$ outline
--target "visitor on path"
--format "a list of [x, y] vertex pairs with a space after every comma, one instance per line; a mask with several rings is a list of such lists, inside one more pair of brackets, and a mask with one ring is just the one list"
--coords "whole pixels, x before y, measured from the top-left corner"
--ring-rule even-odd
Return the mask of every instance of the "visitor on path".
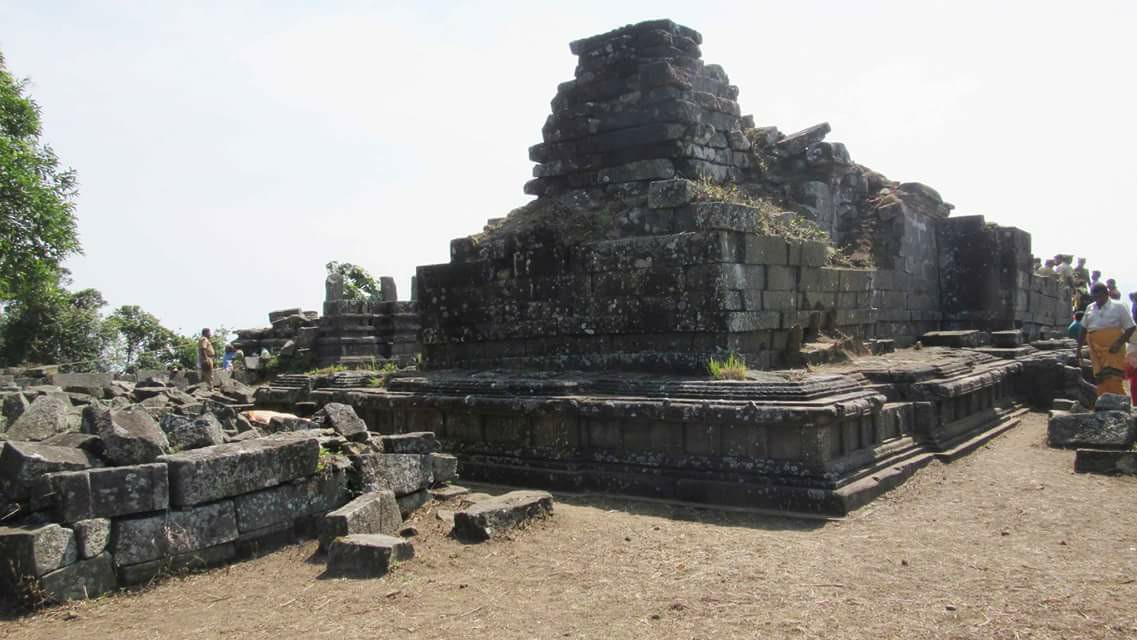
[[1075, 288], [1074, 277], [1074, 268], [1072, 264], [1073, 255], [1060, 255], [1056, 259], [1055, 271], [1059, 276], [1062, 282], [1066, 283], [1071, 288]]
[[233, 368], [233, 363], [237, 355], [237, 351], [232, 343], [227, 343], [224, 348], [222, 363], [222, 371], [231, 371]]
[[1085, 312], [1080, 310], [1075, 312], [1073, 321], [1068, 325], [1067, 330], [1068, 336], [1071, 338], [1078, 339], [1081, 335], [1084, 328], [1082, 322]]
[[1126, 343], [1132, 337], [1137, 326], [1129, 310], [1122, 304], [1110, 299], [1108, 287], [1099, 282], [1091, 291], [1094, 301], [1086, 310], [1082, 323], [1085, 329], [1079, 334], [1076, 362], [1080, 369], [1082, 361], [1081, 347], [1088, 342], [1098, 395], [1108, 393], [1125, 394], [1122, 382], [1126, 371]]
[[1089, 288], [1089, 282], [1090, 278], [1088, 269], [1086, 267], [1086, 260], [1084, 257], [1080, 257], [1074, 270], [1075, 276], [1075, 283], [1079, 292], [1088, 294]]
[[211, 330], [208, 328], [204, 328], [201, 333], [201, 337], [198, 342], [198, 366], [201, 376], [202, 382], [206, 384], [211, 391], [213, 388], [213, 370], [215, 351], [211, 341]]
[[1101, 273], [1098, 269], [1091, 272], [1091, 280], [1089, 284], [1091, 292], [1093, 287], [1100, 283]]

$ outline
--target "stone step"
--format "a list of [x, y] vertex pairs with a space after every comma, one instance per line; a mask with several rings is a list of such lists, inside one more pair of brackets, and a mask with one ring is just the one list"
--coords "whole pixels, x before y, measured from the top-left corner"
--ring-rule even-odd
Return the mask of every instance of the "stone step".
[[404, 539], [382, 534], [353, 534], [337, 538], [331, 544], [328, 552], [327, 573], [332, 576], [363, 578], [379, 577], [387, 573], [394, 564], [415, 557], [412, 542]]
[[478, 503], [464, 510], [455, 513], [454, 534], [459, 538], [475, 541], [487, 540], [502, 531], [518, 527], [535, 518], [546, 517], [553, 512], [553, 498], [548, 492], [523, 490], [510, 492]]
[[402, 522], [398, 503], [393, 492], [388, 490], [383, 490], [363, 494], [342, 507], [327, 514], [321, 522], [319, 537], [319, 548], [325, 550], [329, 549], [334, 541], [340, 537], [358, 534], [386, 534], [391, 535], [397, 532]]

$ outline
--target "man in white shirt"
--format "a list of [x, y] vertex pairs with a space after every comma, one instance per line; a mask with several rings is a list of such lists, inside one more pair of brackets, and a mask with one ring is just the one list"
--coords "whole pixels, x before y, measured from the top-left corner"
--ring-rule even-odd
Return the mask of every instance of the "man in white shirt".
[[1095, 301], [1087, 308], [1082, 321], [1084, 329], [1078, 337], [1077, 364], [1081, 367], [1081, 347], [1088, 342], [1099, 396], [1106, 393], [1124, 394], [1123, 381], [1125, 373], [1126, 343], [1133, 335], [1137, 324], [1124, 304], [1110, 299], [1108, 286], [1100, 282], [1092, 287], [1091, 294]]

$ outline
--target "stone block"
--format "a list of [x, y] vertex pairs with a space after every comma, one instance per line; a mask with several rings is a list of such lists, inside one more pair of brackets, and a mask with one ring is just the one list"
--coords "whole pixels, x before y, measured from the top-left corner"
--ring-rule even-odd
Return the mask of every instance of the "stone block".
[[233, 499], [235, 508], [239, 532], [243, 534], [283, 523], [290, 523], [296, 519], [310, 514], [311, 497], [307, 493], [307, 484], [302, 482], [291, 482], [277, 486], [237, 496]]
[[319, 427], [332, 429], [349, 440], [354, 441], [365, 442], [368, 438], [368, 429], [366, 424], [356, 413], [352, 406], [340, 403], [327, 403], [310, 418]]
[[28, 408], [30, 405], [25, 396], [20, 391], [3, 394], [2, 414], [7, 420], [8, 425], [12, 425]]
[[290, 438], [266, 438], [225, 444], [164, 456], [163, 461], [169, 465], [171, 504], [178, 506], [195, 505], [279, 485], [292, 479], [311, 475], [316, 472], [319, 460], [320, 445], [315, 437], [309, 438], [294, 437]]
[[75, 533], [79, 557], [83, 559], [93, 558], [103, 553], [106, 549], [110, 538], [111, 528], [111, 520], [107, 518], [93, 518], [74, 522], [72, 526]]
[[15, 419], [6, 432], [8, 439], [12, 440], [33, 442], [47, 439], [57, 434], [69, 431], [75, 431], [69, 418], [72, 411], [71, 403], [65, 395], [53, 393], [39, 396]]
[[219, 565], [233, 560], [237, 555], [236, 544], [230, 542], [185, 553], [130, 565], [118, 565], [117, 571], [120, 584], [124, 586], [137, 585], [147, 583], [164, 574], [173, 574], [185, 571], [196, 571]]
[[431, 453], [431, 462], [433, 473], [433, 481], [436, 483], [448, 482], [458, 477], [458, 461], [456, 457], [452, 455], [440, 453]]
[[784, 237], [776, 236], [766, 236], [754, 234], [746, 234], [744, 242], [745, 262], [749, 264], [782, 265], [787, 265], [789, 256], [788, 243]]
[[55, 524], [36, 526], [0, 527], [0, 584], [10, 593], [27, 585], [28, 581], [74, 563], [78, 558], [78, 549], [73, 530]]
[[415, 432], [410, 433], [387, 435], [382, 436], [381, 440], [384, 453], [409, 454], [429, 454], [438, 450], [438, 444], [434, 432]]
[[168, 440], [156, 421], [146, 410], [138, 407], [129, 407], [123, 410], [103, 409], [91, 406], [87, 408], [87, 416], [104, 445], [106, 458], [117, 465], [133, 465], [154, 462], [169, 446]]
[[9, 441], [0, 451], [0, 490], [9, 500], [20, 501], [28, 498], [30, 487], [43, 475], [54, 472], [87, 469], [99, 463], [91, 454], [84, 450], [67, 447], [58, 447], [34, 443]]
[[397, 532], [403, 521], [397, 500], [393, 492], [388, 490], [384, 490], [363, 494], [340, 508], [327, 514], [321, 522], [319, 541], [320, 549], [328, 549], [335, 538], [354, 534], [385, 534], [392, 535]]
[[797, 280], [796, 273], [798, 269], [793, 267], [772, 265], [767, 268], [766, 273], [766, 289], [776, 291], [788, 291], [795, 290], [797, 286]]
[[1129, 412], [1132, 408], [1131, 400], [1128, 396], [1120, 394], [1103, 394], [1097, 398], [1094, 407], [1094, 412], [1109, 411], [1116, 411]]
[[1079, 401], [1071, 399], [1063, 399], [1057, 398], [1052, 401], [1051, 410], [1075, 413], [1081, 413], [1086, 412], [1086, 408], [1081, 405]]
[[426, 489], [422, 489], [413, 493], [398, 497], [397, 502], [399, 511], [402, 517], [406, 518], [416, 510], [430, 502], [432, 498], [431, 492]]
[[57, 603], [61, 602], [94, 598], [100, 595], [114, 591], [118, 588], [118, 582], [111, 556], [107, 553], [101, 553], [88, 559], [84, 559], [44, 575], [39, 579], [39, 586], [48, 601]]
[[991, 342], [994, 347], [1001, 348], [1011, 348], [1023, 345], [1023, 336], [1021, 330], [1009, 330], [1007, 331], [995, 331], [991, 332]]
[[215, 416], [211, 413], [204, 413], [196, 418], [171, 414], [164, 415], [160, 422], [160, 427], [167, 436], [171, 449], [175, 451], [182, 451], [217, 445], [224, 443], [225, 437], [222, 426]]
[[231, 499], [182, 510], [173, 510], [149, 516], [133, 516], [113, 520], [110, 546], [116, 565], [125, 566], [153, 561], [164, 557], [187, 554], [237, 540], [238, 530], [234, 506]]
[[1074, 470], [1079, 473], [1122, 474], [1137, 475], [1137, 451], [1102, 450], [1098, 449], [1078, 449], [1076, 452]]
[[804, 267], [821, 267], [827, 264], [831, 250], [830, 246], [827, 243], [819, 241], [801, 241], [801, 265]]
[[444, 501], [453, 499], [470, 493], [468, 488], [456, 485], [444, 484], [440, 486], [437, 485], [429, 491], [434, 500]]
[[1065, 413], [1052, 411], [1048, 427], [1048, 440], [1051, 446], [1060, 447], [1117, 448], [1126, 448], [1133, 445], [1137, 438], [1137, 423], [1132, 415], [1126, 411], [1096, 411], [1092, 413]]
[[412, 542], [404, 539], [382, 534], [354, 534], [335, 539], [331, 544], [328, 555], [327, 573], [333, 576], [363, 578], [379, 577], [386, 574], [395, 563], [413, 558], [414, 554]]
[[407, 495], [428, 487], [433, 483], [433, 469], [430, 455], [410, 454], [363, 454], [353, 458], [352, 462], [360, 476], [361, 486], [364, 491], [372, 491], [390, 488], [397, 496]]
[[960, 330], [958, 331], [931, 331], [922, 335], [920, 339], [924, 346], [938, 346], [960, 348], [966, 348], [983, 346], [990, 342], [990, 337], [986, 332], [975, 330]]
[[54, 495], [50, 502], [59, 518], [66, 523], [93, 518], [105, 518], [131, 514], [163, 510], [169, 506], [169, 488], [166, 464], [160, 463], [54, 473], [45, 476], [44, 480]]
[[464, 539], [476, 541], [487, 540], [501, 531], [522, 525], [532, 519], [551, 515], [553, 508], [552, 495], [543, 491], [514, 491], [487, 500], [481, 501], [466, 509], [455, 513], [454, 533]]
[[661, 180], [650, 183], [648, 191], [648, 207], [653, 209], [682, 207], [692, 202], [696, 195], [697, 191], [695, 182], [683, 179], [674, 179], [670, 180]]

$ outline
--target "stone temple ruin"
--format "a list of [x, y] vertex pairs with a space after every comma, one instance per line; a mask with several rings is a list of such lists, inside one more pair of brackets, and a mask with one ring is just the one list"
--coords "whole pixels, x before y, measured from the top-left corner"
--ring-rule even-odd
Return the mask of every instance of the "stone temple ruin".
[[[558, 86], [540, 143], [530, 148], [535, 177], [524, 188], [537, 199], [452, 244], [450, 263], [418, 267], [412, 301], [400, 301], [389, 278], [379, 300], [345, 300], [342, 282], [329, 278], [323, 314], [292, 309], [270, 313], [271, 328], [240, 331], [237, 346], [250, 355], [264, 351], [311, 366], [370, 365], [369, 371], [282, 375], [256, 390], [231, 385], [216, 397], [201, 389], [120, 388], [143, 408], [108, 398], [114, 383], [67, 401], [88, 404], [89, 419], [67, 418], [38, 442], [7, 442], [0, 456], [0, 488], [25, 520], [0, 536], [34, 579], [71, 598], [142, 581], [169, 563], [228, 561], [280, 536], [321, 535], [332, 563], [350, 566], [373, 556], [384, 566], [414, 553], [399, 539], [358, 538], [359, 532], [390, 534], [395, 517], [453, 489], [436, 484], [454, 477], [560, 490], [594, 490], [672, 500], [843, 515], [899, 483], [930, 460], [953, 460], [1014, 425], [1027, 404], [1047, 408], [1055, 397], [1073, 398], [1052, 441], [1070, 446], [1089, 422], [1125, 423], [1119, 412], [1078, 412], [1094, 400], [1064, 336], [1071, 293], [1055, 279], [1032, 274], [1029, 233], [988, 223], [981, 215], [958, 216], [930, 186], [895, 182], [853, 161], [843, 144], [827, 141], [827, 123], [788, 135], [742, 114], [724, 69], [701, 61], [699, 33], [663, 19], [632, 25], [570, 44], [579, 61], [574, 78]], [[545, 493], [515, 492], [501, 504], [471, 508], [454, 526], [484, 532], [552, 507]], [[710, 379], [707, 363], [735, 354], [750, 367], [743, 380]], [[297, 414], [253, 427], [236, 416], [253, 407]], [[138, 438], [154, 440], [140, 456], [108, 457], [106, 451]], [[201, 435], [175, 453], [158, 438], [165, 431]], [[1132, 464], [1113, 457], [1082, 462], [1089, 467]], [[404, 369], [377, 375], [374, 366], [390, 360]], [[58, 391], [18, 392], [58, 398]]]

